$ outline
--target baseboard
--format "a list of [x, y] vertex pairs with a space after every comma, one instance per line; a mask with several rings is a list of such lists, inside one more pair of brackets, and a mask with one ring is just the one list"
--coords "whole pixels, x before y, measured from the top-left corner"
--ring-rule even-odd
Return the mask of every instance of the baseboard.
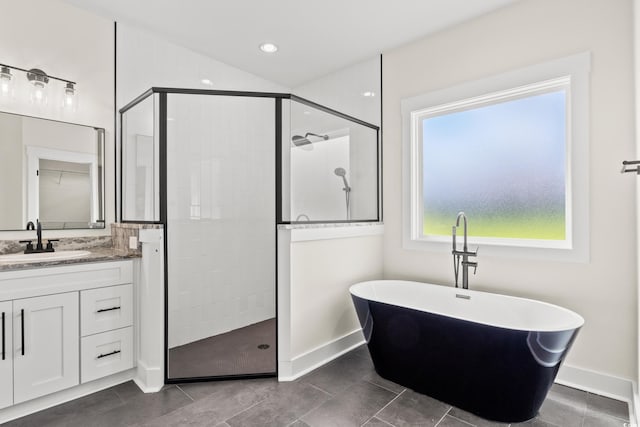
[[115, 374], [67, 389], [47, 395], [25, 402], [8, 407], [0, 410], [0, 424], [35, 413], [42, 410], [106, 389], [133, 379], [136, 372], [135, 368]]
[[638, 395], [637, 385], [632, 380], [621, 378], [598, 372], [572, 366], [564, 364], [560, 369], [555, 381], [556, 383], [611, 398], [627, 402], [629, 406], [630, 416], [630, 423], [632, 426], [637, 425]]
[[144, 362], [137, 360], [137, 372], [135, 378], [132, 379], [140, 389], [145, 393], [152, 393], [160, 391], [164, 385], [164, 376], [161, 368], [151, 368], [146, 366]]
[[279, 381], [292, 381], [321, 366], [333, 360], [359, 346], [365, 342], [361, 328], [354, 331], [300, 355], [295, 357], [290, 361], [283, 361], [279, 363], [279, 370], [278, 377]]

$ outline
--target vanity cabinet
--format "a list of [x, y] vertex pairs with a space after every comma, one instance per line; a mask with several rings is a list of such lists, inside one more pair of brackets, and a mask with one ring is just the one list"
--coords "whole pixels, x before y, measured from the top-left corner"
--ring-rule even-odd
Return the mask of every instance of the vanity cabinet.
[[14, 405], [129, 369], [134, 366], [133, 297], [133, 268], [131, 260], [4, 272], [0, 273], [0, 334], [0, 409]]
[[81, 382], [85, 383], [133, 367], [133, 288], [131, 284], [81, 291]]
[[72, 292], [17, 300], [13, 301], [14, 373], [14, 404], [23, 402], [79, 384], [79, 305], [77, 292]]
[[0, 408], [25, 401], [79, 384], [79, 375], [77, 367], [79, 362], [78, 303], [77, 292], [59, 294], [0, 302], [0, 314], [4, 320], [2, 331], [2, 354], [0, 358]]
[[13, 341], [12, 336], [13, 332], [12, 323], [13, 318], [12, 301], [0, 302], [0, 355], [0, 409], [9, 406], [13, 404]]

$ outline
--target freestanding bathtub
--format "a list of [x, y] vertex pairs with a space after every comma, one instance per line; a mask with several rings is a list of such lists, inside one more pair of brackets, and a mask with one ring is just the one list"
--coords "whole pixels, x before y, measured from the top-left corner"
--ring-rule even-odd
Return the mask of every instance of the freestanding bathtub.
[[521, 422], [532, 418], [536, 415], [552, 384], [562, 362], [584, 321], [580, 315], [561, 307], [539, 301], [450, 287], [407, 281], [383, 280], [363, 282], [351, 286], [350, 291], [376, 371], [382, 377], [487, 419], [504, 422]]

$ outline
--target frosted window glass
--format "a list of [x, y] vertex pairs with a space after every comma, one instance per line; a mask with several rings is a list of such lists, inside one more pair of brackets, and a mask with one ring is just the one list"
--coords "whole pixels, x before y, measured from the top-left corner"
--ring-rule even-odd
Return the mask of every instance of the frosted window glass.
[[527, 239], [566, 240], [566, 144], [567, 138], [566, 89], [549, 92], [449, 113], [421, 118], [423, 220], [422, 235], [450, 235], [452, 225], [459, 211], [464, 211], [470, 220], [470, 235], [483, 237]]

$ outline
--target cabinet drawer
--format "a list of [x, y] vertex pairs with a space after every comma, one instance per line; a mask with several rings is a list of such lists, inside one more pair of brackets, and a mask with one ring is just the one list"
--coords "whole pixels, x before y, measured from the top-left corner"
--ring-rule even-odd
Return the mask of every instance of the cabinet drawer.
[[81, 291], [81, 336], [85, 336], [133, 325], [133, 285], [124, 285]]
[[102, 333], [81, 338], [81, 384], [128, 369], [133, 368], [133, 326], [121, 329]]

